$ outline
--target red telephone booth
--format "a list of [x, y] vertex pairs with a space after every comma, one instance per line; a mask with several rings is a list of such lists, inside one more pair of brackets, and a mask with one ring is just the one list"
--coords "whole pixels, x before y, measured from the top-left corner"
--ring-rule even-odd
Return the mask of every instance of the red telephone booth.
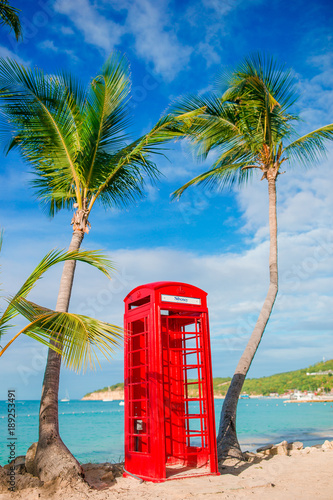
[[214, 408], [208, 316], [206, 299], [207, 293], [196, 287], [184, 283], [170, 282], [157, 282], [140, 286], [131, 291], [124, 300], [125, 306], [125, 469], [124, 475], [134, 475], [146, 480], [159, 482], [175, 478], [207, 474], [218, 474]]

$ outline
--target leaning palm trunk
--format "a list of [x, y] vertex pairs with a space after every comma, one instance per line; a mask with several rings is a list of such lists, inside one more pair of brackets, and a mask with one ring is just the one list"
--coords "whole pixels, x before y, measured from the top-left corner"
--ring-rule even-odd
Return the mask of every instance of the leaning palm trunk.
[[268, 180], [269, 199], [270, 253], [269, 261], [270, 275], [270, 284], [267, 296], [248, 344], [238, 364], [223, 405], [218, 436], [218, 448], [219, 458], [230, 455], [242, 457], [236, 433], [236, 417], [237, 403], [246, 376], [259, 345], [275, 301], [278, 289], [277, 253], [276, 192], [276, 181], [281, 163], [286, 162], [300, 161], [305, 165], [311, 165], [320, 159], [325, 151], [325, 140], [333, 140], [333, 124], [326, 125], [295, 139], [296, 133], [292, 124], [299, 120], [298, 116], [290, 112], [290, 108], [296, 101], [295, 85], [296, 81], [290, 72], [276, 64], [273, 59], [255, 53], [243, 60], [237, 69], [220, 82], [226, 86], [222, 95], [213, 93], [203, 96], [190, 96], [180, 99], [173, 107], [173, 114], [183, 121], [186, 135], [194, 143], [200, 158], [207, 158], [209, 153], [214, 151], [219, 154], [210, 169], [192, 179], [174, 193], [174, 197], [179, 198], [188, 187], [205, 183], [208, 187], [232, 185], [236, 182], [242, 184], [247, 182], [254, 168], [261, 170], [264, 178]]
[[[61, 439], [59, 432], [58, 409], [58, 396], [61, 360], [61, 355], [49, 348], [47, 363], [44, 376], [40, 407], [39, 420], [39, 438], [34, 465], [35, 473], [41, 480], [46, 481], [59, 477], [63, 471], [66, 471], [66, 477], [71, 474], [77, 477], [82, 471], [79, 463], [70, 452]], [[69, 306], [76, 264], [76, 261], [67, 261], [64, 265], [56, 307], [56, 311], [61, 312], [67, 312]], [[74, 230], [71, 242], [68, 251], [79, 250], [84, 236], [83, 230]]]
[[267, 295], [256, 324], [246, 347], [240, 359], [236, 369], [223, 404], [217, 441], [218, 457], [219, 460], [229, 457], [233, 457], [241, 459], [242, 455], [236, 432], [236, 416], [238, 400], [244, 383], [245, 378], [250, 367], [263, 335], [265, 328], [270, 316], [278, 291], [277, 245], [277, 227], [276, 204], [276, 179], [277, 171], [274, 169], [269, 169], [267, 174], [269, 197], [269, 217], [270, 239], [269, 269], [270, 273], [270, 283]]

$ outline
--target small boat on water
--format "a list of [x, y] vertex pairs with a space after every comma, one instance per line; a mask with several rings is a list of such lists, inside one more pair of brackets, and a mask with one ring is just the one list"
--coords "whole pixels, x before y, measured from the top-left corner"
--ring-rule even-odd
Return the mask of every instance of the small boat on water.
[[124, 401], [120, 401], [119, 404], [119, 406], [124, 406]]
[[62, 402], [69, 402], [70, 400], [68, 391], [66, 389], [66, 393], [65, 397], [60, 400]]
[[110, 387], [108, 387], [107, 396], [101, 400], [104, 402], [109, 402], [114, 400], [111, 394]]
[[246, 393], [242, 394], [241, 394], [239, 398], [240, 399], [249, 399], [250, 398], [249, 394], [244, 394]]

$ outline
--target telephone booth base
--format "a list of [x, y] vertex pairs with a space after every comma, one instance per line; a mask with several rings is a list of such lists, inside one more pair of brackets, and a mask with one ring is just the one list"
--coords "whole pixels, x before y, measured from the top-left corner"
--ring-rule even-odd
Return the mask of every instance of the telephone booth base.
[[187, 284], [174, 282], [158, 282], [137, 287], [125, 299], [125, 452], [125, 465], [124, 476], [155, 482], [209, 475], [218, 475], [215, 422], [208, 317], [206, 298], [207, 294], [198, 288]]
[[208, 476], [217, 476], [221, 474], [218, 472], [211, 472], [211, 467], [207, 465], [200, 468], [186, 467], [166, 467], [166, 478], [154, 478], [142, 475], [137, 476], [126, 471], [124, 471], [123, 476], [125, 478], [131, 478], [140, 479], [146, 481], [157, 483], [165, 482], [171, 480], [178, 480], [197, 477]]

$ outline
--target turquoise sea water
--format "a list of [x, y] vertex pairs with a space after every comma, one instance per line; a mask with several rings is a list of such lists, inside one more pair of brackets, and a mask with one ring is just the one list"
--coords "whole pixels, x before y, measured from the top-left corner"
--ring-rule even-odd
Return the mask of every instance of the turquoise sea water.
[[[323, 443], [325, 439], [333, 440], [333, 403], [285, 403], [280, 399], [259, 398], [239, 400], [237, 423], [239, 440], [243, 451], [248, 450], [253, 450], [262, 445], [272, 442], [276, 443], [285, 439], [289, 441], [301, 440], [305, 445], [310, 445]], [[59, 402], [59, 410], [60, 432], [64, 442], [81, 463], [93, 462], [118, 461], [123, 460], [124, 433], [123, 429], [124, 415], [124, 407], [119, 405], [117, 401], [108, 402], [96, 401], [73, 401], [67, 402]], [[22, 401], [16, 403], [16, 456], [25, 454], [30, 444], [38, 439], [38, 417], [39, 401]], [[4, 465], [8, 459], [7, 403], [0, 400], [0, 464]], [[218, 423], [223, 400], [215, 400], [216, 423]]]

